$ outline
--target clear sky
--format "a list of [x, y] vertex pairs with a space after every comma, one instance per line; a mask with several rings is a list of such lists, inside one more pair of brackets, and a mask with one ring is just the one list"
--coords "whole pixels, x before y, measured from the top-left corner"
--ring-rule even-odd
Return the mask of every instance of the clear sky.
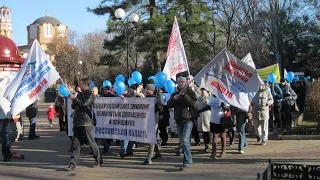
[[4, 4], [11, 9], [12, 13], [11, 17], [13, 32], [13, 39], [18, 46], [27, 44], [27, 26], [37, 19], [46, 15], [46, 11], [48, 10], [48, 15], [56, 18], [69, 27], [70, 30], [78, 31], [76, 32], [81, 33], [85, 33], [92, 32], [98, 29], [102, 30], [106, 28], [107, 16], [97, 16], [92, 13], [86, 11], [86, 7], [95, 7], [99, 4], [101, 0], [0, 0], [0, 6], [3, 6]]

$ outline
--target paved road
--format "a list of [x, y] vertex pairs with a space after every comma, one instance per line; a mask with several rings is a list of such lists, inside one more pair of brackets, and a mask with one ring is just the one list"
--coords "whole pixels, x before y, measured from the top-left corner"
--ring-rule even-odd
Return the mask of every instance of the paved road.
[[190, 179], [255, 179], [258, 172], [263, 172], [268, 164], [268, 159], [270, 158], [277, 162], [303, 163], [306, 164], [319, 164], [320, 158], [320, 150], [319, 152], [320, 141], [306, 141], [302, 140], [298, 141], [294, 140], [290, 141], [270, 140], [266, 146], [261, 146], [256, 143], [254, 138], [249, 138], [249, 145], [244, 154], [238, 154], [236, 146], [228, 147], [227, 156], [223, 159], [211, 160], [208, 155], [203, 152], [203, 146], [199, 147], [192, 147], [192, 151], [194, 163], [190, 169], [180, 172], [179, 167], [182, 161], [182, 157], [174, 156], [174, 149], [177, 145], [177, 139], [170, 139], [168, 146], [163, 147], [163, 158], [148, 166], [142, 165], [147, 153], [147, 149], [145, 145], [141, 145], [134, 151], [135, 155], [129, 158], [122, 159], [116, 156], [119, 150], [119, 146], [114, 146], [111, 152], [107, 153], [104, 158], [105, 162], [102, 167], [93, 169], [89, 167], [93, 164], [93, 158], [87, 154], [90, 152], [88, 147], [83, 148], [79, 167], [74, 171], [70, 172], [66, 172], [62, 169], [68, 165], [70, 154], [68, 151], [70, 144], [70, 140], [64, 132], [59, 132], [57, 120], [54, 121], [54, 128], [49, 127], [44, 113], [48, 106], [48, 104], [40, 106], [40, 118], [37, 128], [37, 132], [42, 138], [35, 140], [25, 140], [13, 143], [13, 150], [26, 156], [26, 160], [21, 160], [15, 159], [10, 162], [0, 162], [0, 179], [41, 179], [45, 180], [62, 179], [149, 179], [158, 179], [169, 180], [182, 179], [186, 180]]

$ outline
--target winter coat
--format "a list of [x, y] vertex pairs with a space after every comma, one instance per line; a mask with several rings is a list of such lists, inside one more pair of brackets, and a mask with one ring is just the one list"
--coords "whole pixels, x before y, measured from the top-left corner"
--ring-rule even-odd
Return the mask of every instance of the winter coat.
[[192, 121], [197, 119], [197, 115], [195, 107], [196, 100], [197, 100], [195, 92], [189, 87], [186, 87], [186, 91], [184, 95], [180, 95], [180, 97], [176, 100], [173, 98], [174, 96], [179, 94], [181, 89], [177, 88], [177, 91], [173, 93], [167, 103], [168, 108], [174, 108], [174, 118], [177, 123], [184, 123]]
[[94, 102], [95, 97], [92, 94], [90, 90], [89, 90], [82, 92], [77, 95], [76, 99], [73, 100], [71, 106], [73, 110], [74, 108], [74, 114], [73, 119], [74, 127], [89, 126], [93, 126], [93, 119], [92, 114], [93, 116], [92, 110], [92, 106]]
[[274, 102], [274, 106], [278, 106], [277, 107], [281, 106], [282, 101], [283, 97], [283, 94], [281, 89], [278, 84], [273, 84], [271, 87], [271, 93], [273, 97]]
[[55, 118], [56, 112], [54, 108], [49, 108], [49, 110], [47, 112], [48, 119], [53, 120]]
[[269, 106], [273, 104], [273, 98], [271, 94], [271, 92], [269, 92], [267, 88], [265, 88], [263, 89], [258, 91], [253, 99], [251, 103], [252, 107], [252, 116], [254, 120], [269, 120]]
[[[206, 110], [208, 111], [201, 112], [197, 120], [197, 128], [199, 132], [209, 132], [210, 130], [210, 126], [211, 112], [210, 110]], [[196, 109], [199, 110], [207, 106], [208, 106], [210, 95], [211, 94], [207, 94], [207, 96], [200, 96], [197, 101], [196, 104]]]

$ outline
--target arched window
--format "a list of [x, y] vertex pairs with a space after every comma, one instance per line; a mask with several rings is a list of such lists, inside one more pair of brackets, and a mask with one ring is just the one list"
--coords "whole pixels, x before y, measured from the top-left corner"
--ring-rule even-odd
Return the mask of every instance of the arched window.
[[7, 18], [7, 15], [6, 10], [3, 10], [3, 11], [2, 15], [4, 20], [8, 19]]
[[53, 29], [52, 24], [44, 24], [44, 37], [47, 38], [52, 38], [53, 34]]

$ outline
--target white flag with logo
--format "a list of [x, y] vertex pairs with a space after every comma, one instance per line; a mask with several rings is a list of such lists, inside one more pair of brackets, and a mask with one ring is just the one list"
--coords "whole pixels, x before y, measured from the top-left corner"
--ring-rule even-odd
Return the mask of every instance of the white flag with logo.
[[245, 57], [240, 60], [251, 66], [255, 68], [256, 70], [255, 64], [251, 55], [251, 53], [248, 53]]
[[194, 78], [195, 83], [208, 90], [218, 98], [227, 103], [243, 110], [248, 111], [250, 103], [257, 92], [259, 85], [263, 84], [263, 82], [258, 75], [257, 71], [251, 66], [247, 64], [240, 60], [231, 53], [226, 49], [224, 49], [205, 66]]
[[189, 72], [188, 64], [185, 52], [183, 43], [182, 41], [180, 32], [178, 24], [176, 17], [175, 18], [171, 34], [167, 51], [167, 59], [163, 71], [167, 76], [167, 80], [171, 79], [176, 80], [176, 75], [179, 73], [187, 71]]
[[35, 39], [31, 48], [28, 56], [23, 65], [21, 69], [15, 78], [10, 84], [5, 93], [4, 96], [7, 100], [11, 102], [11, 111], [10, 111], [12, 115], [17, 115], [27, 107], [34, 102], [55, 82], [60, 78], [59, 74], [48, 58], [46, 54], [41, 47], [38, 41]]

